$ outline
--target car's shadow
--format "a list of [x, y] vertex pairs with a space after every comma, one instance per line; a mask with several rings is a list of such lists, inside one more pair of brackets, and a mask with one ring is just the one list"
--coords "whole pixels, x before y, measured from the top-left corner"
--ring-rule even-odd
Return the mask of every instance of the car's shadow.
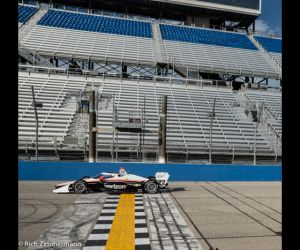
[[169, 192], [178, 192], [185, 191], [187, 190], [183, 187], [177, 187], [175, 188], [168, 188]]

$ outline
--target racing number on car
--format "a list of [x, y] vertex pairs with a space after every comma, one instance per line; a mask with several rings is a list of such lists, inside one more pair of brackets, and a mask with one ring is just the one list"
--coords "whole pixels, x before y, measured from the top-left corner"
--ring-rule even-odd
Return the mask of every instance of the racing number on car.
[[165, 180], [158, 180], [159, 185], [164, 185], [165, 184]]

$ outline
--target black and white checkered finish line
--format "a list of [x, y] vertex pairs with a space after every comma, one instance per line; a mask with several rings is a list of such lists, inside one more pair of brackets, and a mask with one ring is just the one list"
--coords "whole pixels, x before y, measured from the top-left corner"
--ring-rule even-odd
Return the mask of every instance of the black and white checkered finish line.
[[[86, 250], [94, 250], [105, 249], [110, 232], [118, 205], [120, 197], [120, 195], [109, 195], [106, 200], [99, 217], [90, 234], [83, 249]], [[147, 224], [146, 216], [144, 207], [143, 196], [142, 194], [135, 194], [135, 250], [149, 250], [151, 249]]]

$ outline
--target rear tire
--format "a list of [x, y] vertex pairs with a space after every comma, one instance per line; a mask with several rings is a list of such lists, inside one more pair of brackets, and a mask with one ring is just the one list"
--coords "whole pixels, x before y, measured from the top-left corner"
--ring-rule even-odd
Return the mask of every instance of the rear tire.
[[75, 182], [74, 185], [74, 192], [78, 194], [81, 194], [87, 191], [87, 187], [86, 182], [82, 180], [79, 180]]
[[145, 192], [152, 194], [154, 194], [158, 192], [159, 188], [159, 186], [157, 182], [153, 180], [148, 180], [145, 184], [144, 186]]

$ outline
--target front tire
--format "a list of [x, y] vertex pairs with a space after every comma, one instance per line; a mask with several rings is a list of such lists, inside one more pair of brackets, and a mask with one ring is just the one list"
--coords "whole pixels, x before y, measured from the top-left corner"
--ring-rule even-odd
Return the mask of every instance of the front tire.
[[159, 188], [159, 186], [157, 182], [153, 180], [148, 180], [145, 184], [144, 186], [145, 192], [152, 194], [154, 194], [158, 192]]
[[86, 182], [82, 180], [79, 180], [75, 182], [74, 185], [74, 192], [78, 194], [81, 194], [87, 191], [87, 187]]

